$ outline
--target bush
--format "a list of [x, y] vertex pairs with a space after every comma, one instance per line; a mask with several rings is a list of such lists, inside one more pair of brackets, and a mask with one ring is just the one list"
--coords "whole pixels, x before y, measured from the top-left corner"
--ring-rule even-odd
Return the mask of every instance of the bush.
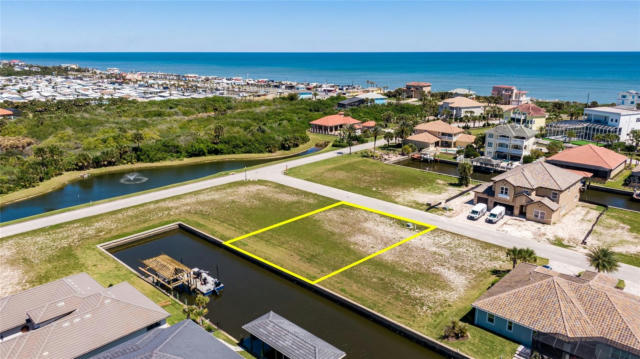
[[208, 322], [204, 325], [204, 329], [208, 332], [214, 332], [216, 328], [210, 323]]
[[407, 144], [402, 147], [401, 153], [404, 155], [408, 155], [416, 151], [416, 149], [415, 145], [411, 144]]
[[615, 287], [616, 288], [622, 290], [624, 289], [626, 285], [624, 280], [620, 279], [619, 279]]
[[443, 339], [452, 340], [460, 340], [468, 338], [468, 329], [467, 325], [457, 320], [452, 320], [450, 324], [445, 327], [443, 335]]

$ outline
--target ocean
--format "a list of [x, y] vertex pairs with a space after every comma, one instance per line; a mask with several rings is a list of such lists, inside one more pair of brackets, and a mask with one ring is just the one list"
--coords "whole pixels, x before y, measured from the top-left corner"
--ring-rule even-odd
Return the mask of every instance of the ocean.
[[367, 81], [373, 81], [378, 86], [386, 86], [392, 89], [411, 81], [426, 81], [432, 83], [434, 91], [444, 91], [459, 88], [471, 89], [481, 95], [489, 95], [493, 85], [513, 85], [528, 92], [532, 98], [584, 101], [615, 102], [618, 92], [631, 89], [640, 90], [640, 52], [499, 52], [483, 53], [479, 52], [427, 53], [171, 53], [0, 53], [0, 59], [17, 59], [30, 63], [49, 65], [68, 63], [100, 69], [116, 67], [124, 71], [154, 71], [183, 74], [192, 73], [201, 75], [238, 76], [246, 78], [284, 80], [327, 83], [367, 85]]

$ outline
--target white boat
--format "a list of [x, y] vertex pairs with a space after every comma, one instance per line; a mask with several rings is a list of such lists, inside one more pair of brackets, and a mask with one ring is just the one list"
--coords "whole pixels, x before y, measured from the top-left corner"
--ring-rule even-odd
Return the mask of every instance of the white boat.
[[217, 279], [208, 274], [208, 271], [202, 270], [198, 268], [193, 268], [191, 271], [193, 280], [195, 281], [195, 287], [198, 291], [204, 295], [209, 295], [213, 293], [220, 294], [224, 287], [223, 283]]

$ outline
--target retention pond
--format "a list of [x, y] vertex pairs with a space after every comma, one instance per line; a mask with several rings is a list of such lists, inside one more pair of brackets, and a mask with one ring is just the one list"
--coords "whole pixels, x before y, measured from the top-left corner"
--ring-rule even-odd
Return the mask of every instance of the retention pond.
[[[265, 313], [272, 310], [347, 353], [347, 358], [445, 358], [440, 355], [413, 341], [388, 329], [365, 317], [325, 297], [286, 279], [231, 252], [200, 237], [180, 229], [174, 229], [110, 250], [113, 255], [137, 271], [141, 260], [162, 254], [166, 254], [182, 262], [189, 267], [198, 267], [209, 271], [220, 278], [225, 286], [223, 294], [219, 296], [212, 296], [208, 307], [209, 311], [208, 318], [214, 323], [237, 339], [241, 339], [249, 334], [240, 329], [243, 325]], [[193, 297], [180, 293], [182, 301], [192, 303]]]

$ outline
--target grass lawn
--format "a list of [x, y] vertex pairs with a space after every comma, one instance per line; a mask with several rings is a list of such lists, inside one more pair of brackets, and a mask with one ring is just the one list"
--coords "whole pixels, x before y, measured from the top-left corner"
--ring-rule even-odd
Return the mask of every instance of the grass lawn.
[[617, 174], [612, 180], [607, 181], [603, 184], [600, 184], [596, 183], [596, 185], [600, 185], [611, 188], [625, 190], [632, 190], [632, 188], [623, 186], [625, 179], [631, 175], [631, 169], [626, 169]]
[[360, 157], [357, 153], [333, 158], [290, 169], [287, 174], [295, 177], [391, 202], [397, 203], [419, 209], [425, 209], [427, 202], [435, 203], [452, 196], [462, 190], [457, 184], [457, 179], [450, 176], [428, 172], [401, 166], [385, 164], [379, 161]]
[[488, 130], [494, 127], [492, 126], [488, 127], [486, 127], [472, 128], [468, 129], [468, 130], [472, 135], [477, 136], [477, 135], [485, 133]]
[[[0, 278], [0, 297], [5, 295], [81, 271], [87, 272], [104, 285], [126, 281], [130, 282], [157, 303], [167, 302], [168, 298], [96, 248], [96, 244], [176, 221], [183, 221], [223, 240], [227, 240], [334, 203], [331, 199], [264, 181], [231, 184], [34, 231], [0, 240], [0, 258], [3, 274]], [[434, 230], [320, 283], [326, 287], [432, 337], [439, 337], [445, 324], [451, 319], [466, 318], [470, 305], [495, 279], [491, 270], [509, 268], [502, 248], [439, 230]], [[327, 220], [343, 217], [361, 224], [358, 231], [345, 232], [342, 246], [354, 252], [369, 252], [368, 245], [381, 245], [386, 240], [395, 240], [393, 225], [375, 217], [367, 218], [356, 212], [347, 214], [327, 212]], [[478, 358], [511, 357], [517, 344], [470, 325], [471, 338], [463, 342], [446, 343]], [[289, 258], [288, 246], [300, 244], [292, 240], [283, 242], [272, 251], [273, 258]], [[179, 304], [170, 302], [165, 308], [172, 314], [168, 322], [175, 323], [183, 318]], [[317, 239], [323, 235], [321, 229], [308, 227], [303, 238]], [[367, 228], [374, 224], [379, 228], [385, 228], [382, 235], [374, 236]], [[329, 241], [315, 241], [329, 248]], [[336, 225], [336, 232], [349, 221]], [[302, 255], [298, 264], [305, 264]]]

